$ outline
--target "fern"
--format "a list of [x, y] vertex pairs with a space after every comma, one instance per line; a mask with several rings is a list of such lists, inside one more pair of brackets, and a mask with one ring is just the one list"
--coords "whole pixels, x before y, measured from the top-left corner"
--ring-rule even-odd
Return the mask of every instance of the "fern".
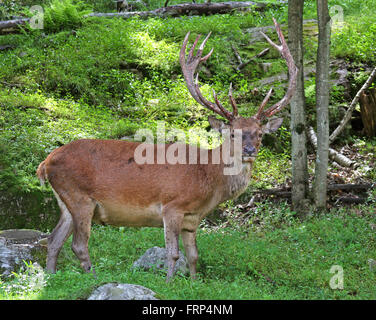
[[83, 16], [91, 11], [87, 9], [87, 7], [82, 1], [76, 2], [72, 0], [52, 0], [49, 7], [45, 8], [44, 21], [44, 30], [48, 32], [56, 32], [61, 30], [74, 28], [82, 25], [83, 21]]

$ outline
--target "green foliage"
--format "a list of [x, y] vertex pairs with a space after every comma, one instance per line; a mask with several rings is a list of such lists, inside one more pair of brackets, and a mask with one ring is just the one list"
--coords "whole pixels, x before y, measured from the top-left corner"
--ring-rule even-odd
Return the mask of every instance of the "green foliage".
[[13, 0], [4, 0], [0, 1], [0, 20], [9, 20], [13, 18], [11, 17], [15, 15], [17, 16], [21, 14], [25, 13], [25, 6], [31, 6], [35, 4], [36, 3], [32, 0], [15, 1]]
[[48, 7], [45, 8], [44, 13], [44, 30], [48, 32], [55, 32], [60, 31], [66, 29], [76, 28], [81, 26], [83, 22], [82, 17], [91, 11], [87, 9], [87, 5], [81, 1], [76, 2], [73, 0], [52, 0]]
[[353, 61], [370, 62], [374, 62], [376, 58], [376, 50], [375, 43], [372, 38], [376, 30], [375, 16], [376, 17], [374, 9], [376, 5], [376, 1], [372, 0], [360, 1], [348, 0], [346, 1], [332, 1], [344, 10], [344, 24], [335, 27], [332, 39], [333, 52], [335, 56], [342, 57], [346, 57]]
[[359, 61], [376, 61], [376, 48], [375, 43], [372, 38], [376, 31], [375, 15], [362, 19], [362, 21], [352, 20], [347, 24], [333, 36], [334, 54], [340, 57], [348, 57], [352, 60]]
[[0, 281], [0, 300], [6, 299], [7, 300], [30, 300], [37, 299], [46, 285], [48, 277], [44, 272], [41, 266], [37, 264], [33, 264], [30, 262], [24, 261], [25, 267], [20, 268], [19, 272], [13, 272], [13, 278], [9, 281], [4, 284]]
[[108, 127], [113, 119], [108, 109], [98, 108], [94, 109], [84, 104], [80, 104], [67, 100], [56, 100], [45, 97], [42, 93], [27, 94], [14, 90], [9, 93], [2, 90], [0, 101], [0, 163], [2, 167], [0, 174], [0, 190], [14, 189], [28, 191], [40, 185], [35, 176], [35, 171], [40, 162], [54, 149], [59, 146], [79, 138], [100, 136], [101, 130], [106, 123]]

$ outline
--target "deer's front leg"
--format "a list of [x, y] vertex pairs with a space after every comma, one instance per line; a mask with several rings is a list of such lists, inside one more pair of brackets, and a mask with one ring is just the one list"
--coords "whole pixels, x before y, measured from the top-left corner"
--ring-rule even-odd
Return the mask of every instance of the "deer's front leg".
[[196, 279], [196, 265], [198, 258], [198, 252], [196, 242], [196, 231], [185, 230], [183, 229], [181, 234], [182, 234], [183, 245], [184, 245], [186, 255], [189, 263], [189, 267], [190, 273], [192, 279]]
[[171, 209], [164, 210], [163, 216], [164, 228], [165, 244], [167, 252], [168, 269], [166, 282], [170, 282], [169, 281], [173, 275], [176, 262], [179, 257], [179, 236], [184, 215], [175, 210]]

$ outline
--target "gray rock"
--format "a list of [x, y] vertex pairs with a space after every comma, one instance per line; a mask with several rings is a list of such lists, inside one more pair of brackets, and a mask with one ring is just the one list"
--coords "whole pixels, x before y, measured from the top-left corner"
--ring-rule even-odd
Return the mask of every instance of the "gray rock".
[[[167, 271], [168, 268], [167, 263], [167, 252], [165, 248], [157, 247], [152, 247], [146, 251], [144, 255], [143, 255], [133, 264], [132, 268], [140, 268], [146, 270], [155, 268], [161, 270]], [[183, 253], [179, 250], [179, 258], [176, 263], [174, 273], [179, 272], [183, 273], [184, 275], [189, 273], [189, 268], [187, 260]]]
[[159, 300], [155, 296], [156, 293], [149, 289], [140, 285], [128, 284], [110, 283], [101, 286], [94, 290], [88, 299], [89, 300]]
[[372, 272], [376, 271], [376, 261], [373, 259], [368, 259], [368, 263], [369, 265], [370, 271], [374, 271]]
[[271, 69], [272, 65], [272, 63], [262, 63], [261, 65], [264, 73], [266, 73]]
[[45, 235], [39, 231], [26, 229], [14, 229], [8, 230], [0, 231], [0, 274], [4, 276], [8, 276], [12, 274], [12, 271], [17, 271], [21, 267], [25, 267], [24, 261], [36, 263], [42, 265], [45, 263], [47, 250], [46, 251], [46, 246], [41, 245], [39, 242]]

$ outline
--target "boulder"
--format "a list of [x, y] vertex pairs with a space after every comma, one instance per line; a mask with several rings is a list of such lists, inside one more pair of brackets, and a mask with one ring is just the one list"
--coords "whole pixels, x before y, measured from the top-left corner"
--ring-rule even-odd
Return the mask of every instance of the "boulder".
[[47, 236], [40, 231], [27, 229], [12, 229], [10, 230], [4, 230], [0, 231], [0, 274], [4, 276], [8, 276], [12, 274], [12, 271], [18, 271], [19, 268], [25, 266], [24, 260], [28, 262], [32, 262], [44, 266], [45, 264], [47, 252], [47, 247], [39, 242]]
[[138, 285], [130, 284], [110, 283], [101, 286], [95, 289], [91, 295], [89, 296], [88, 300], [159, 300], [155, 296], [156, 293], [149, 289], [145, 287]]
[[[144, 255], [143, 255], [133, 264], [132, 268], [140, 268], [146, 270], [155, 268], [161, 270], [167, 271], [168, 268], [167, 263], [167, 252], [165, 248], [157, 247], [152, 247], [146, 251]], [[189, 273], [189, 268], [187, 260], [183, 253], [179, 250], [179, 258], [176, 263], [174, 273], [181, 273], [185, 275]]]

